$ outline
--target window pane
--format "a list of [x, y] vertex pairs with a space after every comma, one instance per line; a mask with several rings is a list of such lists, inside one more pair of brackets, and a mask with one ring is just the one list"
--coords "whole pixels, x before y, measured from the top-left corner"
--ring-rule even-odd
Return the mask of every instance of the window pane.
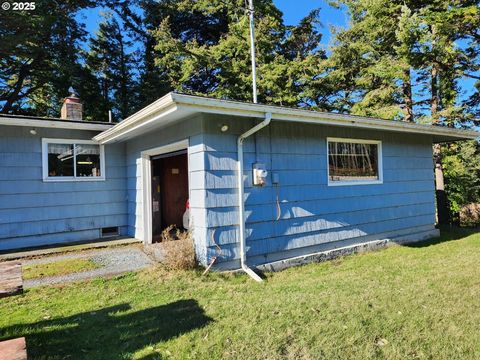
[[69, 144], [48, 144], [48, 177], [54, 177], [67, 176], [72, 177], [74, 176], [74, 172], [73, 168], [74, 164], [73, 145]]
[[378, 144], [346, 143], [348, 142], [329, 142], [328, 148], [329, 152], [329, 181], [336, 181], [379, 180], [378, 163]]
[[98, 145], [76, 144], [76, 171], [77, 177], [101, 177], [100, 168], [100, 149]]

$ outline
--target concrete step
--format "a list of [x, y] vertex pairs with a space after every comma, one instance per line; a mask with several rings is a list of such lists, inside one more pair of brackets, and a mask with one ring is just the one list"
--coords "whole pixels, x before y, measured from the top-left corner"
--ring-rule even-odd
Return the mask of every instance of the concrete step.
[[26, 342], [24, 337], [18, 338], [0, 342], [0, 360], [27, 360]]

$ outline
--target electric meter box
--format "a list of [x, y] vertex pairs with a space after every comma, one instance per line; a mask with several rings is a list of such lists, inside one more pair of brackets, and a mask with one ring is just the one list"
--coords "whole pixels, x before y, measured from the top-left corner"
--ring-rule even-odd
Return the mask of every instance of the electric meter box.
[[254, 163], [253, 166], [253, 185], [256, 186], [264, 186], [266, 183], [268, 172], [266, 168], [265, 164], [259, 163]]

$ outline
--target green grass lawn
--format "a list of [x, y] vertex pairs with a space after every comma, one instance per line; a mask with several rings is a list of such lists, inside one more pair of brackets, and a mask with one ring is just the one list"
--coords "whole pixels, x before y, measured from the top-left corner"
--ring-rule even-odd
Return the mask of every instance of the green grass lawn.
[[20, 296], [0, 299], [0, 340], [25, 335], [30, 359], [266, 359], [480, 359], [480, 235], [457, 231], [446, 233], [438, 240], [414, 246], [394, 246], [385, 250], [352, 256], [321, 264], [313, 264], [267, 275], [267, 280], [259, 284], [242, 275], [214, 274], [204, 277], [195, 272], [167, 272], [159, 268], [108, 280], [101, 279], [62, 286], [35, 288]]
[[72, 273], [86, 271], [91, 270], [101, 267], [89, 259], [68, 259], [66, 260], [57, 261], [49, 263], [34, 264], [22, 267], [22, 273], [23, 279], [32, 279], [48, 277], [55, 276], [64, 275]]

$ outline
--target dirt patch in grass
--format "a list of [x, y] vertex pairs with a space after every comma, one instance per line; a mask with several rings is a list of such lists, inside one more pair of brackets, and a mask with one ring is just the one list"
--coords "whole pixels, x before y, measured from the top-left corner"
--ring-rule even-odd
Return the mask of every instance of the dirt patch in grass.
[[64, 275], [91, 270], [101, 267], [100, 265], [96, 263], [89, 259], [69, 259], [49, 263], [45, 263], [28, 265], [23, 267], [23, 277], [25, 280], [34, 279]]

